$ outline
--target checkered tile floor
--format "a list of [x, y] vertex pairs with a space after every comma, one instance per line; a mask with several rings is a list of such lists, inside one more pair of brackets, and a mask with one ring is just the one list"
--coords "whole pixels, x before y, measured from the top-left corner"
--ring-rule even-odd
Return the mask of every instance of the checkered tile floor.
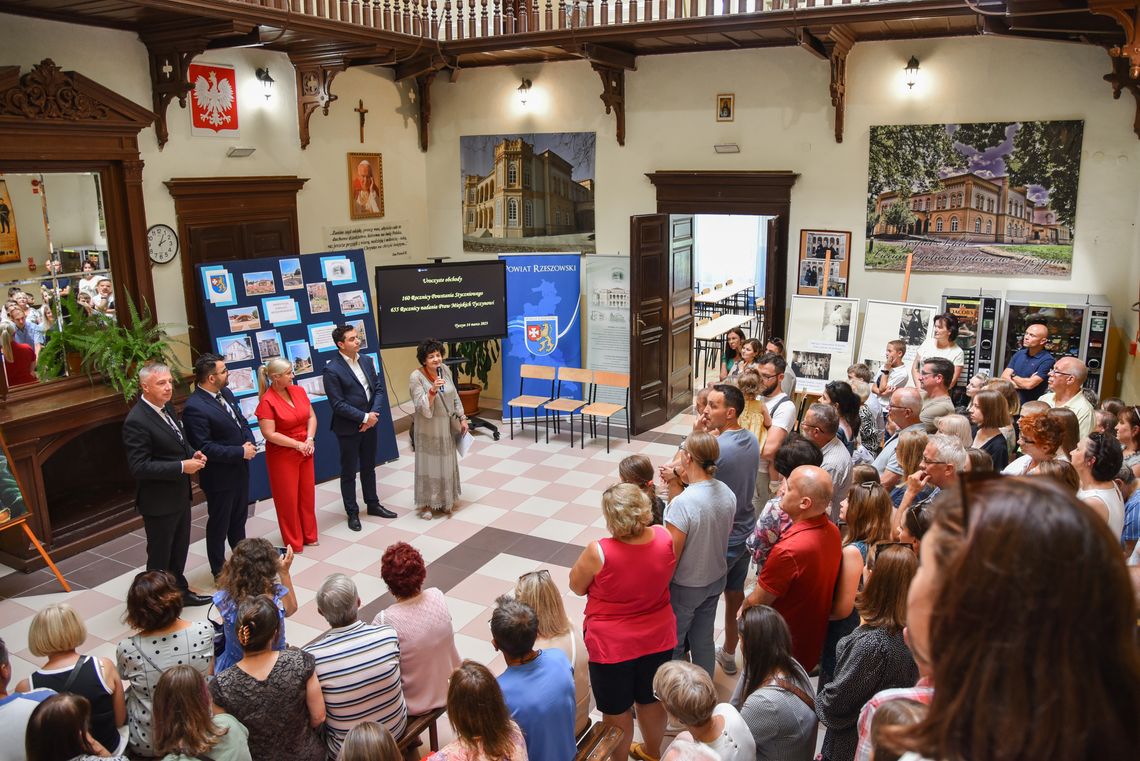
[[[630, 453], [643, 453], [657, 465], [669, 460], [694, 421], [691, 415], [681, 415], [662, 427], [635, 438], [629, 445], [618, 428], [607, 455], [604, 438], [588, 440], [584, 449], [570, 446], [566, 431], [548, 444], [533, 441], [531, 429], [511, 440], [505, 423], [498, 443], [486, 431], [478, 431], [472, 451], [460, 461], [462, 495], [459, 509], [449, 518], [426, 521], [415, 516], [411, 489], [414, 463], [404, 419], [397, 422], [400, 459], [377, 469], [377, 486], [382, 503], [399, 514], [393, 521], [362, 516], [363, 530], [357, 534], [347, 529], [336, 480], [317, 486], [317, 508], [321, 544], [296, 557], [291, 570], [300, 608], [286, 623], [289, 643], [303, 646], [328, 628], [316, 609], [315, 592], [326, 576], [337, 571], [352, 577], [365, 604], [361, 617], [367, 620], [392, 601], [378, 571], [383, 548], [401, 539], [419, 548], [429, 566], [427, 585], [445, 591], [461, 656], [485, 663], [497, 674], [506, 666], [492, 647], [487, 623], [495, 597], [511, 590], [520, 574], [546, 567], [565, 594], [567, 612], [580, 626], [585, 600], [568, 592], [568, 571], [588, 541], [606, 536], [600, 508], [601, 491], [617, 481], [617, 463]], [[75, 591], [64, 594], [47, 570], [27, 575], [0, 565], [0, 633], [11, 652], [14, 684], [41, 664], [27, 649], [27, 630], [32, 616], [43, 605], [66, 600], [83, 615], [90, 634], [82, 652], [114, 658], [117, 643], [131, 633], [123, 622], [125, 594], [134, 575], [145, 566], [145, 540], [140, 530], [59, 564]], [[215, 590], [206, 560], [204, 543], [205, 505], [195, 507], [187, 575], [193, 589], [208, 594]], [[248, 534], [281, 543], [271, 502], [259, 502], [247, 525]], [[717, 669], [717, 678], [726, 697], [734, 684]], [[203, 619], [207, 607], [186, 609], [186, 618]], [[441, 740], [450, 740], [450, 728], [441, 724]]]

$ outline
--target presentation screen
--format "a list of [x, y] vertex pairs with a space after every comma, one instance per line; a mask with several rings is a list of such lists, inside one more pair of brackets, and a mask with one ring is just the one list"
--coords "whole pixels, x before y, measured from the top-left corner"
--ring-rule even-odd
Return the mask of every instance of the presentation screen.
[[375, 268], [379, 344], [384, 348], [415, 345], [428, 336], [445, 342], [504, 337], [507, 331], [506, 309], [505, 262], [498, 260], [470, 262], [389, 266]]

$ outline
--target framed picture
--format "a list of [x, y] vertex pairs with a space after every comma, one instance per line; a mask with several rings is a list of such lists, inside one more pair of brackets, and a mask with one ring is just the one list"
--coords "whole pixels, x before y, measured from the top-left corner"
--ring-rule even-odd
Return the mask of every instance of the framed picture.
[[[797, 295], [844, 297], [848, 294], [850, 259], [851, 232], [815, 229], [802, 229], [797, 274]], [[824, 289], [826, 280], [826, 293]]]
[[384, 216], [384, 196], [382, 178], [382, 161], [381, 154], [348, 153], [348, 162], [349, 215], [351, 219], [379, 218]]
[[734, 122], [735, 108], [734, 104], [735, 98], [734, 94], [718, 94], [716, 97], [716, 122]]

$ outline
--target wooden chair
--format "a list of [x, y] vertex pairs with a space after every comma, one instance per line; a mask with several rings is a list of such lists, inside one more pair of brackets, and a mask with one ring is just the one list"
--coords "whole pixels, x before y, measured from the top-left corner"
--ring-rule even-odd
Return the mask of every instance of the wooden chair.
[[439, 751], [437, 721], [445, 712], [446, 708], [440, 707], [428, 713], [414, 716], [409, 716], [404, 732], [397, 742], [398, 748], [403, 752], [416, 745], [419, 737], [426, 729], [429, 733], [429, 746], [432, 751]]
[[[576, 412], [580, 414], [582, 409], [589, 403], [589, 394], [594, 375], [593, 371], [586, 369], [566, 367], [559, 367], [557, 375], [557, 387], [554, 399], [546, 404], [544, 408], [546, 412], [546, 440], [549, 444], [550, 413], [554, 412], [555, 434], [559, 433], [562, 412], [569, 413], [570, 425], [570, 443], [573, 448], [573, 417]], [[562, 396], [562, 386], [564, 382], [582, 384], [581, 400]], [[582, 436], [584, 440], [584, 418], [582, 424]]]
[[[524, 411], [520, 415], [520, 428], [525, 432], [525, 409], [532, 409], [535, 434], [535, 440], [537, 444], [537, 417], [539, 408], [551, 400], [554, 396], [556, 370], [554, 366], [523, 364], [520, 368], [520, 380], [519, 395], [507, 402], [508, 411], [510, 416], [511, 437], [513, 441], [514, 408], [518, 407]], [[539, 381], [550, 381], [549, 392], [545, 395], [524, 395], [524, 386], [527, 379]]]
[[576, 748], [575, 761], [609, 761], [617, 747], [623, 739], [623, 732], [617, 726], [598, 722], [591, 725], [576, 742]]
[[[630, 442], [630, 422], [628, 418], [629, 392], [630, 378], [629, 374], [603, 371], [595, 371], [593, 392], [591, 396], [591, 403], [580, 410], [583, 417], [591, 417], [591, 435], [596, 438], [596, 424], [597, 418], [604, 418], [606, 422], [606, 438], [607, 454], [610, 450], [610, 419], [620, 411], [625, 410], [627, 414], [626, 429], [627, 444]], [[598, 388], [603, 386], [624, 389], [625, 395], [624, 404], [619, 404], [595, 401]], [[584, 448], [584, 434], [582, 447]]]

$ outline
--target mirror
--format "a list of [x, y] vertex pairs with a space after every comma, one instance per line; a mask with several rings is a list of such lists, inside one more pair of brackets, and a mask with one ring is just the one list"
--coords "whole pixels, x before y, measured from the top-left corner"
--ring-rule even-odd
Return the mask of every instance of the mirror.
[[0, 322], [4, 377], [7, 387], [13, 390], [41, 381], [78, 374], [80, 357], [62, 351], [50, 378], [40, 379], [36, 361], [46, 343], [52, 347], [52, 333], [81, 322], [93, 326], [117, 319], [99, 172], [35, 173], [4, 173], [0, 173], [0, 283], [6, 300]]

